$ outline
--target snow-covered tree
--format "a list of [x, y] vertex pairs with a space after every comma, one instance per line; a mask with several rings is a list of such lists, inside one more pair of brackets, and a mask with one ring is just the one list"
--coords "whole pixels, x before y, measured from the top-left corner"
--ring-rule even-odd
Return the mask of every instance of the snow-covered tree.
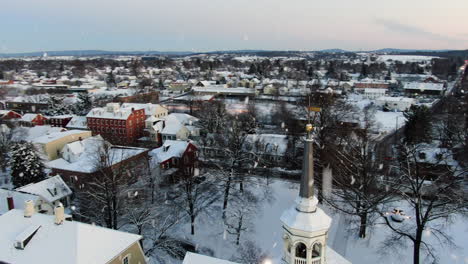
[[20, 142], [22, 143], [17, 143], [12, 146], [10, 163], [11, 169], [12, 181], [15, 188], [17, 188], [31, 183], [35, 183], [43, 180], [47, 177], [44, 171], [44, 166], [42, 161], [34, 146], [30, 143], [26, 142]]
[[93, 103], [92, 99], [89, 95], [88, 93], [79, 93], [78, 96], [78, 102], [75, 104], [74, 111], [75, 114], [83, 116], [87, 115], [92, 108], [93, 107]]
[[73, 113], [73, 108], [68, 105], [64, 104], [63, 99], [64, 101], [64, 97], [51, 95], [47, 100], [48, 107], [43, 113], [48, 116], [64, 115]]

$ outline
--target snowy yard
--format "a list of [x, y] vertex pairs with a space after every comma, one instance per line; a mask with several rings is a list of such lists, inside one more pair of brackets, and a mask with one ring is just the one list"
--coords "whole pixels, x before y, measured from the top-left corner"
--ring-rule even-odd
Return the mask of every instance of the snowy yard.
[[[258, 196], [264, 197], [265, 193], [269, 194], [268, 199], [263, 199], [256, 214], [252, 217], [252, 224], [250, 229], [243, 232], [241, 238], [241, 245], [248, 240], [253, 241], [259, 248], [268, 253], [274, 264], [279, 264], [282, 256], [282, 231], [280, 217], [283, 211], [293, 205], [294, 200], [298, 193], [298, 184], [278, 179], [271, 180], [266, 186], [266, 180], [262, 180], [261, 188], [255, 187]], [[343, 215], [332, 211], [327, 207], [321, 206], [333, 219], [332, 225], [329, 235], [328, 245], [352, 262], [360, 264], [383, 264], [412, 263], [412, 248], [409, 244], [395, 252], [394, 250], [386, 250], [381, 248], [381, 242], [388, 238], [389, 228], [383, 225], [378, 225], [373, 228], [366, 239], [358, 239], [356, 231], [352, 232], [347, 229], [350, 225]], [[224, 259], [231, 259], [238, 251], [239, 247], [235, 245], [235, 237], [224, 232], [224, 228], [221, 218], [221, 207], [212, 208], [214, 212], [200, 215], [196, 223], [197, 232], [193, 238], [190, 234], [190, 226], [187, 221], [177, 227], [171, 235], [175, 235], [179, 237], [184, 237], [196, 243], [198, 248], [208, 248], [214, 251], [214, 256]], [[466, 237], [468, 226], [462, 217], [457, 217], [454, 222], [447, 226], [447, 231], [453, 238], [458, 248], [443, 247], [434, 243], [440, 264], [459, 263], [468, 263], [468, 241]], [[427, 241], [431, 241], [431, 234], [427, 231], [424, 236]], [[181, 260], [170, 259], [167, 263], [181, 263]]]

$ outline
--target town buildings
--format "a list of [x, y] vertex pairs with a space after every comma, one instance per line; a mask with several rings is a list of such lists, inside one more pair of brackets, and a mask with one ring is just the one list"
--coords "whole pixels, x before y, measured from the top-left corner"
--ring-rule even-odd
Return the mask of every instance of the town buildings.
[[65, 183], [60, 176], [57, 175], [37, 183], [33, 183], [13, 190], [0, 189], [0, 215], [1, 215], [12, 209], [24, 209], [25, 203], [27, 201], [32, 201], [34, 207], [37, 212], [45, 214], [53, 214], [55, 206], [61, 203], [66, 207], [69, 206], [72, 193], [71, 189]]
[[21, 114], [28, 113], [40, 113], [48, 108], [48, 105], [45, 103], [41, 103], [23, 102], [11, 101], [7, 101], [5, 104], [5, 108], [11, 110], [12, 110]]
[[41, 126], [47, 124], [47, 120], [49, 119], [41, 114], [26, 113], [28, 114], [25, 114], [18, 120], [20, 125], [23, 126], [30, 126], [28, 127], [37, 126]]
[[68, 144], [63, 147], [60, 153], [61, 157], [45, 164], [51, 169], [52, 174], [60, 174], [66, 182], [75, 188], [85, 188], [87, 183], [91, 181], [96, 177], [100, 177], [104, 171], [110, 169], [113, 173], [117, 173], [123, 175], [128, 178], [128, 182], [135, 182], [148, 168], [148, 149], [142, 148], [119, 146], [112, 145], [104, 140], [99, 135]]
[[143, 131], [145, 127], [145, 123], [146, 117], [144, 109], [126, 108], [121, 108], [119, 103], [109, 103], [103, 108], [95, 108], [90, 111], [87, 116], [87, 122], [88, 128], [92, 131], [93, 135], [100, 135], [105, 139], [114, 144], [128, 145], [134, 143], [139, 138], [143, 136]]
[[49, 160], [53, 160], [58, 158], [63, 147], [67, 144], [75, 141], [79, 141], [87, 138], [91, 136], [91, 131], [75, 130], [70, 130], [66, 131], [47, 134], [43, 136], [33, 139], [32, 142], [43, 155]]
[[416, 102], [415, 99], [411, 98], [403, 97], [390, 97], [384, 96], [376, 99], [375, 103], [377, 107], [378, 106], [381, 107], [387, 110], [394, 111], [405, 111], [409, 109]]

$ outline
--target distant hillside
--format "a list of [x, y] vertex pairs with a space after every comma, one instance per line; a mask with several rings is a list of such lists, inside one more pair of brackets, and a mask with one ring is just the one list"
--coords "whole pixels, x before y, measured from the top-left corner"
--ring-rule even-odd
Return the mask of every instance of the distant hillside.
[[0, 57], [6, 58], [11, 57], [42, 57], [46, 52], [48, 56], [113, 56], [111, 55], [119, 56], [134, 55], [138, 56], [165, 55], [183, 55], [192, 54], [192, 52], [186, 52], [182, 51], [172, 52], [150, 51], [116, 51], [94, 50], [69, 50], [67, 51], [52, 51], [17, 53], [0, 53]]
[[[26, 52], [24, 53], [0, 53], [0, 58], [25, 57], [42, 57], [46, 52], [48, 56], [77, 56], [81, 57], [100, 56], [181, 56], [207, 54], [231, 54], [240, 55], [263, 56], [283, 56], [287, 57], [292, 56], [296, 56], [308, 52], [316, 52], [325, 54], [330, 53], [334, 54], [339, 53], [355, 53], [358, 51], [351, 51], [340, 49], [326, 49], [318, 51], [297, 51], [275, 50], [227, 50], [204, 52], [172, 51], [117, 51], [95, 50], [77, 50], [55, 51]], [[403, 49], [386, 48], [372, 51], [362, 51], [360, 52], [379, 53], [397, 54], [406, 55], [421, 55], [445, 57], [468, 57], [468, 50], [431, 50]]]

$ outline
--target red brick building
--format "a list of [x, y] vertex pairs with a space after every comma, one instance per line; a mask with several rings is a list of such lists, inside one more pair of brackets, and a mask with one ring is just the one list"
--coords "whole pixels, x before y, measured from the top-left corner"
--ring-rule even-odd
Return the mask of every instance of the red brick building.
[[68, 115], [63, 115], [59, 116], [52, 116], [47, 118], [49, 118], [47, 122], [50, 125], [54, 127], [63, 127], [65, 128], [72, 118], [72, 116]]
[[35, 114], [27, 113], [29, 114], [24, 114], [20, 120], [19, 121], [21, 126], [29, 126], [29, 127], [46, 125], [48, 118], [45, 117], [41, 114]]
[[18, 113], [10, 110], [0, 110], [0, 123], [3, 123], [11, 121], [17, 119], [21, 119], [22, 117], [23, 116]]
[[121, 109], [119, 103], [108, 103], [105, 108], [95, 108], [90, 111], [87, 116], [87, 122], [88, 128], [93, 132], [93, 136], [99, 134], [106, 140], [114, 144], [129, 145], [135, 142], [138, 138], [142, 137], [145, 126], [145, 113], [144, 109]]

